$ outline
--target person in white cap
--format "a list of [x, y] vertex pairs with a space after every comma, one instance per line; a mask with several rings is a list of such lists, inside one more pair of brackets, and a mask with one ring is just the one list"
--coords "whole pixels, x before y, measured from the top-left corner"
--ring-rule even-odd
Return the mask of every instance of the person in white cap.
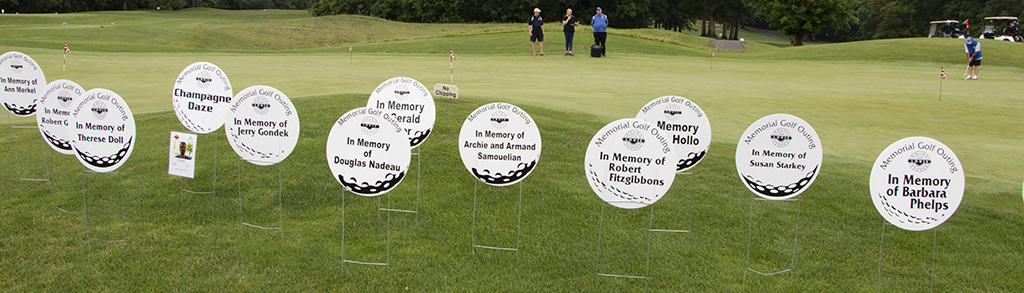
[[541, 11], [539, 8], [534, 8], [534, 15], [529, 18], [528, 24], [529, 28], [528, 29], [530, 35], [531, 43], [531, 47], [533, 51], [533, 56], [537, 56], [536, 49], [536, 43], [539, 42], [540, 46], [540, 55], [545, 57], [543, 46], [544, 36], [543, 21], [540, 15]]

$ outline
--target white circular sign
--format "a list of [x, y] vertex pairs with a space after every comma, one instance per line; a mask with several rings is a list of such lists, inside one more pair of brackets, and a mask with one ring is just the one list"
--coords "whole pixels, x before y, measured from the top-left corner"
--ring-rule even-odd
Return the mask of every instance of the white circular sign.
[[533, 119], [523, 110], [514, 105], [499, 102], [481, 106], [469, 115], [462, 126], [459, 137], [459, 148], [462, 161], [474, 177], [487, 184], [497, 186], [506, 186], [520, 182], [532, 172], [538, 162], [541, 151], [541, 135]]
[[952, 150], [939, 141], [925, 137], [908, 137], [889, 145], [879, 156], [874, 163], [870, 177], [870, 190], [873, 203], [880, 214], [890, 223], [905, 230], [920, 231], [935, 228], [947, 220], [954, 214], [962, 200], [965, 187], [965, 175], [959, 160]]
[[410, 142], [411, 148], [416, 148], [428, 137], [432, 130], [436, 116], [434, 102], [429, 90], [422, 84], [414, 79], [406, 77], [395, 77], [384, 82], [375, 89], [368, 100], [367, 107], [379, 109], [393, 116], [403, 128]]
[[17, 116], [24, 117], [33, 115], [37, 110], [37, 103], [42, 93], [43, 88], [47, 85], [46, 79], [42, 70], [36, 62], [29, 56], [19, 52], [12, 51], [0, 55], [0, 101], [9, 112]]
[[77, 158], [84, 166], [93, 171], [103, 173], [114, 171], [122, 165], [132, 153], [135, 144], [136, 128], [134, 118], [130, 109], [123, 99], [115, 93], [106, 89], [97, 88], [84, 92], [72, 112], [72, 127], [68, 130], [71, 137], [71, 143]]
[[585, 159], [586, 175], [592, 189], [602, 200], [616, 207], [630, 209], [642, 208], [659, 200], [671, 186], [675, 177], [675, 164], [677, 157], [669, 139], [662, 130], [651, 123], [640, 119], [621, 119], [604, 126], [592, 139], [588, 146]]
[[823, 156], [820, 139], [812, 127], [802, 119], [788, 114], [772, 114], [758, 120], [745, 130], [740, 139], [736, 151], [735, 161], [738, 174], [748, 189], [765, 199], [776, 200], [784, 200], [797, 196], [808, 188], [819, 174]]
[[709, 121], [703, 110], [695, 103], [685, 98], [676, 96], [665, 96], [654, 99], [641, 109], [636, 118], [645, 120], [655, 124], [659, 128], [664, 131], [664, 135], [668, 136], [677, 154], [676, 172], [683, 172], [692, 168], [704, 158], [710, 146], [712, 133]]
[[404, 131], [395, 118], [381, 110], [365, 107], [354, 109], [341, 116], [333, 126], [327, 140], [326, 157], [333, 176], [345, 189], [362, 196], [375, 196], [388, 192], [399, 184], [407, 173], [411, 155], [411, 149]]
[[36, 115], [37, 125], [40, 133], [49, 146], [59, 153], [68, 155], [74, 153], [71, 144], [71, 136], [68, 130], [72, 128], [73, 112], [85, 90], [75, 82], [67, 80], [57, 80], [47, 85], [42, 92], [42, 97], [38, 103], [40, 110]]
[[172, 106], [179, 121], [189, 130], [196, 133], [209, 133], [218, 129], [223, 125], [230, 108], [232, 99], [232, 91], [231, 84], [225, 73], [214, 64], [206, 62], [196, 62], [186, 67], [175, 80], [172, 92]]
[[241, 91], [233, 98], [228, 119], [224, 128], [230, 145], [240, 157], [253, 164], [265, 166], [276, 164], [287, 158], [296, 146], [300, 131], [299, 118], [293, 104], [286, 95], [272, 87], [259, 85], [247, 88]]

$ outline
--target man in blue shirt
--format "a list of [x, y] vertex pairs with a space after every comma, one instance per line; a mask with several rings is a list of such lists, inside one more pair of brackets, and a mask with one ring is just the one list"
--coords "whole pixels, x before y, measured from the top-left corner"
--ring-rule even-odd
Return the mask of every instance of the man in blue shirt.
[[[965, 45], [965, 51], [967, 55], [969, 63], [968, 72], [968, 76], [964, 79], [970, 79], [977, 80], [982, 58], [982, 52], [980, 46], [980, 42], [976, 40], [969, 36]], [[969, 73], [973, 70], [973, 76]]]
[[529, 21], [528, 21], [530, 37], [531, 37], [531, 47], [533, 50], [533, 56], [537, 56], [535, 44], [539, 41], [540, 45], [541, 56], [545, 56], [543, 49], [544, 33], [543, 25], [543, 21], [540, 15], [541, 11], [539, 8], [534, 8], [534, 15], [530, 17]]
[[601, 55], [605, 56], [606, 51], [605, 48], [607, 36], [608, 16], [602, 13], [602, 9], [598, 6], [596, 9], [596, 14], [592, 17], [591, 24], [593, 27], [593, 32], [596, 45], [600, 45], [602, 47], [601, 51]]

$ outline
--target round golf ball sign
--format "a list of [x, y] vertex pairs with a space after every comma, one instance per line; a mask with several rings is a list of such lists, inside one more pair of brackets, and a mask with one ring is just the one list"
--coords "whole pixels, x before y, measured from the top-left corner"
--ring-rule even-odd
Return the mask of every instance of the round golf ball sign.
[[376, 196], [390, 191], [400, 183], [407, 173], [411, 155], [411, 148], [403, 129], [394, 118], [381, 110], [365, 107], [351, 110], [339, 118], [332, 128], [327, 141], [326, 151], [327, 161], [333, 176], [345, 189], [362, 196]]
[[675, 177], [676, 161], [677, 157], [669, 138], [656, 125], [641, 119], [621, 119], [605, 126], [593, 137], [588, 146], [585, 159], [585, 170], [588, 181], [593, 191], [604, 201], [619, 208], [632, 209], [642, 208], [659, 200], [670, 188]]
[[541, 151], [541, 136], [538, 128], [530, 115], [517, 106], [505, 103], [492, 103], [480, 107], [472, 112], [465, 120], [459, 135], [459, 149], [462, 161], [469, 172], [480, 181], [493, 186], [507, 186], [520, 182], [531, 173], [537, 165]]
[[37, 110], [37, 103], [47, 82], [43, 72], [39, 65], [29, 56], [19, 52], [12, 51], [0, 55], [0, 100], [5, 109], [15, 116], [24, 117], [33, 115]]
[[300, 129], [299, 118], [294, 106], [287, 96], [276, 89], [266, 86], [253, 86], [240, 91], [233, 99], [229, 120], [224, 128], [230, 145], [239, 156], [252, 164], [264, 166], [276, 164], [288, 157], [294, 149], [297, 143]]
[[636, 118], [652, 122], [668, 136], [677, 155], [676, 172], [684, 172], [696, 166], [705, 156], [710, 146], [712, 133], [708, 118], [701, 108], [695, 103], [685, 98], [676, 96], [662, 96], [651, 101], [641, 109]]
[[71, 143], [77, 158], [84, 166], [95, 172], [104, 173], [114, 171], [124, 164], [134, 149], [136, 130], [135, 123], [131, 110], [122, 98], [112, 91], [105, 89], [93, 89], [84, 93], [72, 113], [72, 128], [70, 129]]
[[68, 80], [57, 80], [47, 85], [42, 92], [42, 97], [38, 104], [41, 109], [36, 115], [37, 125], [41, 135], [47, 144], [54, 150], [62, 154], [70, 155], [74, 153], [71, 143], [70, 127], [72, 128], [73, 112], [85, 90], [77, 84]]
[[961, 202], [965, 187], [965, 176], [959, 160], [952, 150], [937, 140], [925, 137], [908, 137], [895, 142], [886, 148], [875, 161], [870, 177], [870, 191], [873, 203], [880, 214], [890, 223], [902, 229], [916, 231], [928, 230], [939, 226], [953, 215]]
[[820, 171], [823, 155], [820, 139], [814, 129], [802, 119], [788, 114], [773, 114], [760, 119], [747, 128], [740, 139], [736, 150], [735, 161], [738, 174], [749, 190], [763, 198], [771, 200], [784, 200], [797, 196], [803, 192], [813, 183]]
[[373, 92], [368, 100], [367, 107], [382, 110], [392, 116], [403, 128], [412, 148], [418, 147], [431, 133], [436, 117], [434, 102], [429, 90], [422, 84], [414, 79], [406, 77], [394, 77], [380, 84]]
[[222, 126], [231, 107], [232, 95], [231, 83], [224, 72], [214, 64], [206, 62], [196, 62], [184, 68], [175, 81], [172, 92], [172, 106], [179, 121], [190, 131], [197, 133], [209, 133], [217, 130]]

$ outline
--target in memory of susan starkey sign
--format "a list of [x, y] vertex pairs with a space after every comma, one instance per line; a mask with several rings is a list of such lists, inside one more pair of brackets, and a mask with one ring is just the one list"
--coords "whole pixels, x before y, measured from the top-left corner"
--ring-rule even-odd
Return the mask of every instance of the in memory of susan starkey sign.
[[71, 137], [69, 129], [72, 128], [72, 113], [79, 100], [85, 91], [80, 85], [68, 80], [56, 80], [47, 85], [42, 92], [42, 97], [38, 104], [42, 111], [37, 111], [36, 117], [37, 121], [37, 125], [41, 135], [49, 146], [56, 151], [62, 154], [69, 155], [74, 153], [71, 143]]
[[636, 118], [652, 122], [668, 136], [677, 154], [676, 172], [683, 172], [692, 168], [704, 158], [711, 144], [711, 129], [709, 120], [703, 110], [695, 103], [685, 98], [676, 96], [662, 96], [651, 101], [641, 109]]
[[603, 201], [620, 208], [633, 209], [645, 207], [659, 200], [672, 185], [675, 175], [677, 157], [669, 137], [656, 125], [644, 120], [629, 118], [615, 121], [603, 127], [592, 139], [588, 145], [585, 160], [585, 173], [592, 189]]
[[70, 129], [71, 143], [77, 158], [84, 166], [95, 172], [103, 173], [112, 172], [124, 164], [134, 149], [136, 133], [136, 126], [131, 110], [122, 98], [110, 90], [98, 88], [84, 92], [72, 113], [72, 123], [74, 127]]
[[229, 115], [224, 128], [230, 145], [241, 158], [255, 165], [267, 166], [279, 163], [289, 156], [297, 144], [300, 128], [298, 115], [294, 106], [288, 97], [273, 87], [257, 85], [247, 88], [239, 92], [233, 99]]
[[873, 202], [879, 213], [890, 223], [905, 230], [920, 231], [935, 228], [947, 220], [954, 214], [962, 200], [965, 188], [965, 178], [963, 167], [958, 158], [951, 149], [939, 141], [925, 137], [908, 137], [895, 142], [886, 148], [875, 161], [870, 177], [870, 191]]
[[172, 103], [173, 109], [179, 121], [190, 131], [202, 134], [213, 132], [222, 126], [230, 109], [233, 94], [231, 84], [226, 74], [214, 64], [206, 62], [196, 62], [186, 67], [175, 80], [172, 91]]
[[345, 189], [362, 196], [376, 196], [390, 191], [400, 183], [407, 173], [411, 155], [411, 147], [405, 132], [393, 115], [378, 109], [365, 107], [354, 109], [344, 114], [336, 121], [329, 134], [326, 147], [326, 158], [333, 176]]
[[403, 128], [412, 148], [418, 147], [430, 135], [435, 121], [436, 115], [434, 102], [429, 90], [422, 84], [414, 79], [406, 77], [394, 77], [380, 84], [372, 93], [366, 107], [382, 110], [396, 120]]
[[820, 138], [812, 127], [805, 121], [795, 116], [787, 114], [772, 114], [759, 119], [748, 127], [741, 137], [737, 146], [735, 158], [736, 168], [741, 179], [750, 191], [765, 199], [774, 200], [785, 200], [801, 194], [812, 184], [820, 172], [823, 156]]
[[11, 114], [21, 117], [32, 116], [37, 110], [37, 103], [47, 82], [43, 72], [39, 65], [29, 56], [19, 52], [11, 51], [0, 56], [0, 101]]
[[537, 165], [541, 151], [541, 136], [535, 121], [522, 109], [514, 105], [500, 102], [484, 105], [473, 111], [465, 120], [459, 135], [459, 148], [462, 161], [469, 172], [479, 180], [487, 184], [497, 186], [506, 186], [520, 182], [532, 172]]

